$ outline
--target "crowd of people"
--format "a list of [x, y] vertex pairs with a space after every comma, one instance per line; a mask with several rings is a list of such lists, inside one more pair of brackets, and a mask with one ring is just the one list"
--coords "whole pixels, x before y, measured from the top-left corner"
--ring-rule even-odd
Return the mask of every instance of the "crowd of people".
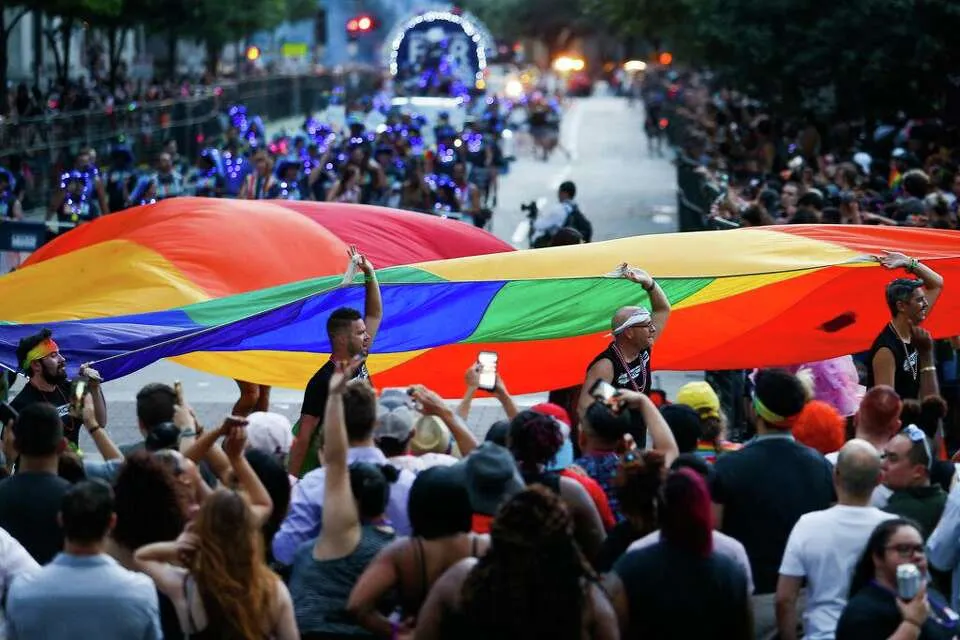
[[[455, 409], [428, 388], [377, 389], [365, 362], [383, 323], [383, 305], [374, 267], [363, 255], [351, 252], [367, 289], [364, 309], [340, 308], [325, 318], [332, 355], [308, 382], [297, 425], [266, 407], [238, 409], [219, 425], [200, 425], [179, 384], [149, 383], [135, 397], [142, 442], [120, 447], [111, 439], [99, 373], [86, 364], [71, 382], [58, 344], [48, 330], [23, 338], [16, 352], [27, 384], [8, 405], [3, 441], [6, 478], [0, 481], [0, 575], [5, 593], [4, 632], [8, 638], [605, 638], [953, 638], [960, 624], [960, 481], [948, 454], [931, 341], [920, 326], [944, 282], [922, 262], [895, 253], [882, 257], [885, 268], [919, 277], [894, 279], [887, 288], [892, 323], [881, 329], [869, 359], [873, 378], [847, 418], [807, 371], [764, 369], [751, 374], [751, 439], [733, 443], [717, 393], [705, 382], [688, 383], [670, 403], [651, 390], [650, 360], [658, 336], [669, 329], [670, 303], [654, 277], [625, 263], [618, 272], [636, 285], [636, 295], [611, 311], [611, 343], [584, 366], [585, 378], [569, 409], [551, 401], [521, 410], [497, 373], [492, 392], [507, 413], [480, 441], [464, 422], [486, 371], [481, 360], [464, 373], [464, 397]], [[81, 429], [89, 433], [102, 461], [77, 449]], [[888, 330], [900, 337], [901, 346], [886, 340]]]

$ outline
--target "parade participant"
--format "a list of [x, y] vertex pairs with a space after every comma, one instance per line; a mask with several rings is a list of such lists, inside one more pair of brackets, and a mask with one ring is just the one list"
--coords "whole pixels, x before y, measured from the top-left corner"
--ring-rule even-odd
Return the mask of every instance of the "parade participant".
[[[40, 333], [20, 339], [16, 352], [22, 371], [28, 378], [28, 382], [10, 404], [18, 413], [28, 405], [39, 402], [44, 402], [54, 406], [63, 422], [65, 436], [76, 448], [78, 441], [81, 423], [79, 415], [75, 417], [71, 414], [71, 388], [66, 370], [66, 361], [59, 351], [59, 347], [52, 337], [50, 330], [44, 329]], [[87, 387], [92, 395], [97, 423], [102, 428], [107, 426], [107, 412], [105, 400], [100, 385], [101, 378], [99, 373], [88, 365], [84, 364], [80, 366], [79, 375], [87, 379]]]
[[276, 174], [278, 179], [267, 191], [266, 199], [299, 200], [303, 200], [304, 198], [301, 192], [299, 175], [301, 167], [301, 162], [299, 158], [286, 158], [279, 162]]
[[18, 220], [23, 218], [21, 203], [15, 194], [15, 182], [11, 173], [4, 169], [0, 169], [0, 218]]
[[[626, 262], [620, 266], [622, 277], [640, 285], [649, 296], [652, 312], [637, 306], [622, 307], [614, 315], [611, 321], [613, 342], [589, 364], [581, 393], [579, 407], [581, 414], [595, 401], [590, 392], [598, 380], [602, 380], [619, 389], [628, 389], [647, 394], [651, 388], [650, 361], [652, 347], [657, 335], [663, 331], [671, 310], [670, 303], [662, 289], [646, 271], [631, 268]], [[632, 434], [634, 438], [642, 438], [646, 428], [635, 419], [636, 433]], [[638, 439], [638, 444], [643, 446], [644, 442]]]
[[254, 166], [254, 170], [244, 178], [244, 181], [239, 193], [239, 199], [252, 199], [254, 200], [265, 199], [276, 181], [275, 177], [272, 174], [272, 166], [273, 162], [269, 155], [263, 150], [258, 150], [251, 159]]
[[882, 330], [871, 347], [868, 363], [868, 386], [885, 385], [892, 386], [903, 399], [916, 399], [936, 394], [937, 376], [930, 335], [918, 325], [924, 321], [940, 295], [944, 282], [941, 276], [914, 258], [895, 252], [886, 252], [885, 256], [877, 258], [888, 269], [904, 269], [909, 273], [916, 275], [919, 279], [896, 279], [886, 286], [886, 300], [893, 318]]
[[220, 152], [214, 148], [205, 148], [200, 153], [197, 160], [196, 166], [187, 179], [187, 191], [195, 196], [216, 198], [224, 196], [226, 185]]
[[360, 184], [361, 175], [359, 170], [355, 165], [346, 164], [341, 171], [339, 179], [335, 182], [328, 192], [326, 200], [330, 202], [335, 202], [356, 204], [360, 203], [362, 191]]
[[182, 174], [175, 169], [171, 155], [165, 152], [158, 155], [157, 170], [153, 177], [153, 192], [152, 197], [157, 201], [177, 197], [184, 195], [184, 180]]
[[106, 173], [106, 190], [110, 211], [119, 211], [125, 208], [130, 198], [130, 191], [133, 186], [136, 172], [132, 150], [126, 144], [117, 144], [111, 151], [111, 164], [109, 169]]
[[460, 202], [460, 211], [465, 216], [469, 216], [469, 219], [476, 227], [484, 228], [491, 217], [489, 210], [484, 210], [482, 206], [480, 189], [473, 183], [468, 180], [465, 163], [458, 162], [454, 165], [452, 177], [456, 190], [456, 194]]
[[[352, 246], [348, 254], [364, 272], [366, 293], [364, 315], [354, 309], [342, 308], [334, 311], [327, 321], [327, 332], [332, 352], [330, 360], [321, 367], [311, 379], [306, 388], [295, 440], [291, 449], [288, 469], [291, 474], [301, 476], [318, 465], [315, 436], [326, 405], [329, 381], [335, 370], [335, 361], [348, 359], [359, 354], [367, 355], [382, 321], [383, 307], [379, 285], [373, 265]], [[354, 379], [369, 380], [369, 373], [364, 363], [354, 374]]]

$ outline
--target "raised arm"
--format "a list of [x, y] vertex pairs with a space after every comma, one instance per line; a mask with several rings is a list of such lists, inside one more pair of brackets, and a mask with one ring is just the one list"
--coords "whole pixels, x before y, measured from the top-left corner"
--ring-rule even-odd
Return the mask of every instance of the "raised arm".
[[316, 556], [322, 544], [327, 543], [339, 547], [339, 541], [351, 537], [360, 538], [360, 516], [351, 490], [347, 457], [349, 444], [345, 424], [343, 397], [348, 382], [364, 361], [359, 355], [351, 360], [338, 362], [337, 368], [330, 381], [323, 426], [325, 475], [323, 508], [321, 518], [321, 532], [314, 547]]
[[383, 318], [383, 306], [379, 283], [373, 266], [367, 258], [358, 252], [357, 247], [350, 247], [351, 260], [355, 255], [359, 266], [365, 276], [365, 295], [364, 322], [372, 343], [378, 331]]
[[889, 269], [897, 269], [902, 268], [919, 278], [923, 283], [928, 304], [931, 311], [942, 291], [944, 283], [943, 277], [915, 258], [910, 257], [898, 252], [886, 252], [877, 258], [883, 266]]
[[95, 403], [91, 392], [84, 396], [83, 401], [82, 416], [83, 424], [87, 429], [99, 452], [105, 461], [110, 460], [119, 460], [123, 458], [123, 455], [98, 421], [96, 416]]
[[250, 501], [250, 505], [258, 522], [262, 526], [271, 516], [273, 509], [272, 499], [261, 481], [252, 468], [244, 455], [247, 438], [245, 426], [234, 426], [226, 437], [224, 447], [224, 451], [232, 466], [238, 484], [246, 493]]
[[[620, 390], [615, 400], [619, 399], [620, 404], [640, 413], [653, 441], [653, 449], [662, 452], [665, 458], [664, 465], [668, 469], [672, 463], [679, 455], [678, 447], [673, 434], [659, 410], [650, 398], [644, 394], [628, 390]], [[643, 443], [637, 443], [642, 447]]]
[[624, 274], [624, 278], [641, 285], [649, 297], [651, 305], [651, 317], [659, 335], [664, 330], [671, 311], [671, 307], [668, 298], [657, 282], [645, 271], [631, 267], [625, 263], [620, 266]]

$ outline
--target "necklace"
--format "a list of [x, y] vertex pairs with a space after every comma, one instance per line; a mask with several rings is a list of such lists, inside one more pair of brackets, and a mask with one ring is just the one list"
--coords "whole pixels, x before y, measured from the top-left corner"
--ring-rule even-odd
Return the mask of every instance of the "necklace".
[[918, 377], [918, 363], [911, 360], [909, 350], [907, 346], [907, 341], [903, 339], [892, 321], [889, 324], [891, 329], [900, 341], [905, 354], [905, 360], [909, 367], [913, 379], [916, 380]]

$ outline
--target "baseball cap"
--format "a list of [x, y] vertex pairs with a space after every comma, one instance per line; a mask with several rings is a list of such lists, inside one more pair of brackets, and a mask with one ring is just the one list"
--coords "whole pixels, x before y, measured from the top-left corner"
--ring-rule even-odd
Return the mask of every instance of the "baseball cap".
[[484, 442], [461, 461], [449, 468], [451, 472], [461, 474], [474, 512], [485, 515], [495, 515], [502, 504], [525, 488], [525, 484], [517, 468], [512, 454], [506, 448], [491, 442]]
[[414, 415], [411, 409], [405, 405], [393, 406], [379, 402], [377, 408], [377, 423], [374, 433], [374, 439], [389, 438], [404, 443], [409, 437], [414, 427]]
[[720, 404], [718, 396], [711, 386], [705, 381], [698, 381], [685, 384], [677, 393], [676, 404], [680, 404], [688, 406], [697, 411], [701, 418], [711, 417], [716, 418], [720, 418]]
[[406, 389], [396, 388], [389, 388], [382, 391], [378, 399], [378, 404], [388, 409], [393, 409], [400, 406], [411, 407], [411, 398]]
[[290, 420], [281, 414], [272, 412], [254, 412], [247, 417], [247, 448], [258, 450], [272, 456], [279, 458], [284, 458], [289, 454], [293, 441], [292, 426]]

